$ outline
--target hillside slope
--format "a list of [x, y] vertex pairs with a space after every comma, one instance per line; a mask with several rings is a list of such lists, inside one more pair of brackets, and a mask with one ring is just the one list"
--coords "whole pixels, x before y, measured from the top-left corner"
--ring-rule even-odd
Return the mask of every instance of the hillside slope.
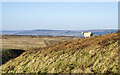
[[120, 67], [118, 63], [119, 55], [119, 50], [120, 46], [118, 45], [118, 41], [120, 38], [118, 36], [120, 33], [119, 31], [118, 33], [116, 33], [94, 37], [83, 39], [78, 40], [74, 41], [64, 42], [58, 44], [52, 45], [50, 45], [46, 47], [33, 49], [25, 52], [23, 54], [16, 58], [12, 60], [11, 60], [3, 65], [2, 64], [2, 69], [3, 73], [119, 73], [119, 67]]

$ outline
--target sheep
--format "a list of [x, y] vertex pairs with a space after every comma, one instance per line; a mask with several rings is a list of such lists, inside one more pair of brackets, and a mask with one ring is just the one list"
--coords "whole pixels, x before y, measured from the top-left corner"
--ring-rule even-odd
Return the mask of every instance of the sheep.
[[89, 33], [82, 32], [82, 33], [86, 39], [88, 36], [89, 38], [94, 35], [93, 34], [92, 32], [87, 32]]

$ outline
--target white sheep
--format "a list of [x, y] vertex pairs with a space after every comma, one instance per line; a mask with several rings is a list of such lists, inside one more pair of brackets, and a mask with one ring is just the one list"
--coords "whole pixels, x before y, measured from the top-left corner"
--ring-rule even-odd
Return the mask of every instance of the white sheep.
[[82, 32], [82, 33], [86, 39], [88, 36], [89, 38], [94, 34], [91, 32], [87, 32], [89, 33]]

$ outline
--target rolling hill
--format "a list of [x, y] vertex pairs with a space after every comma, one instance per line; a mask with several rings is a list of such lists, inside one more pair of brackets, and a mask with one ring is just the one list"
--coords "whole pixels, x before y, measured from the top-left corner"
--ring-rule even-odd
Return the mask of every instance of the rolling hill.
[[27, 51], [23, 53], [18, 57], [9, 61], [1, 66], [2, 68], [2, 72], [5, 73], [92, 73], [97, 74], [95, 73], [100, 73], [115, 74], [113, 73], [119, 74], [120, 69], [119, 60], [119, 49], [120, 47], [119, 44], [118, 45], [120, 37], [118, 36], [120, 33], [120, 32], [116, 32], [118, 33], [114, 33], [105, 35], [98, 36], [94, 36], [90, 38], [76, 40], [72, 41], [62, 42], [57, 44], [51, 45], [45, 47], [35, 48]]
[[53, 30], [41, 29], [37, 29], [35, 30], [26, 30], [12, 31], [2, 31], [2, 35], [36, 35], [49, 36], [71, 36], [78, 37], [82, 37], [84, 36], [80, 33], [83, 32], [93, 32], [93, 34], [94, 36], [103, 35], [110, 33], [114, 33], [118, 30], [116, 29], [103, 29], [89, 30]]

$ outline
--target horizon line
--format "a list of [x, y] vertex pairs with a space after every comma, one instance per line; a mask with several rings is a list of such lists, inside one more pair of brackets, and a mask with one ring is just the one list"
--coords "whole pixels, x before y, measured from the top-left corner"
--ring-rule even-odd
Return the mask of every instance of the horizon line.
[[76, 29], [78, 30], [72, 29], [29, 29], [21, 30], [23, 29], [19, 30], [0, 30], [3, 31], [23, 31], [36, 30], [61, 30], [62, 31], [66, 30], [70, 31], [68, 30], [74, 31], [78, 31], [91, 30], [120, 30], [117, 28], [118, 29], [114, 28], [108, 28], [110, 29], [106, 28], [104, 29], [82, 29], [80, 30]]

